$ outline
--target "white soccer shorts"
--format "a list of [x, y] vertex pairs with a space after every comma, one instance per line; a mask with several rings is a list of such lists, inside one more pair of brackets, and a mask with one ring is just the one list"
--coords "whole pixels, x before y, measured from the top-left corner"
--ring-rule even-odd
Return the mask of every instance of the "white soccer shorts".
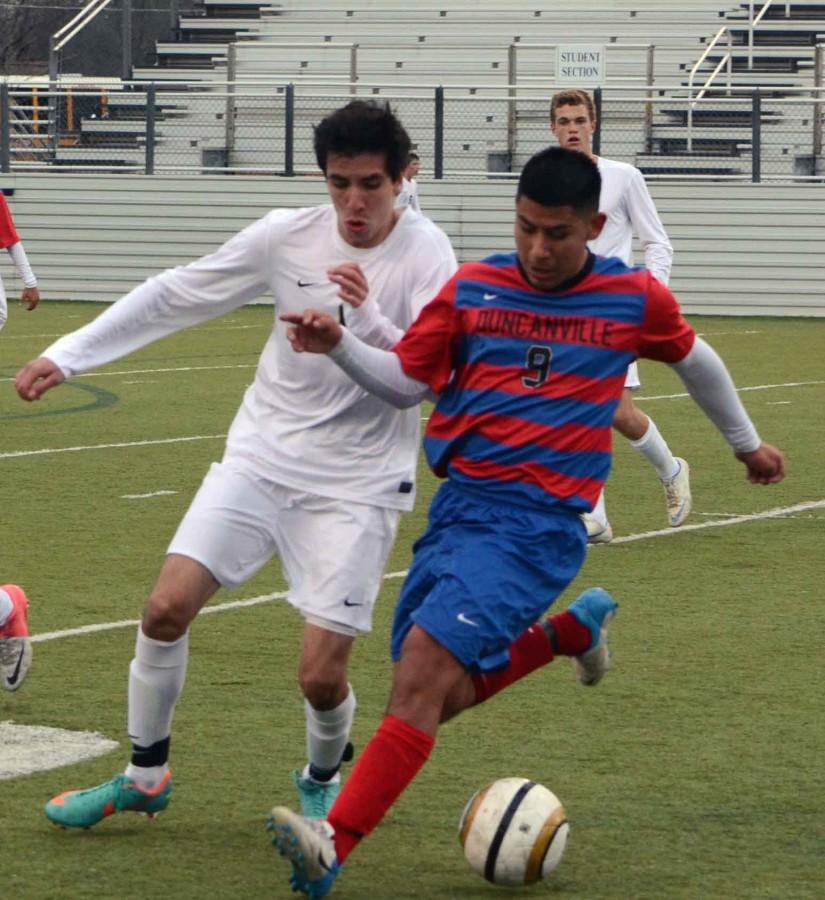
[[632, 390], [637, 390], [640, 386], [640, 380], [638, 372], [638, 364], [634, 361], [628, 366], [625, 383], [625, 388]]
[[321, 496], [273, 483], [232, 463], [213, 463], [166, 552], [187, 556], [204, 565], [223, 586], [233, 589], [247, 581], [276, 554], [280, 559], [288, 587], [288, 601], [311, 623], [340, 633], [354, 635], [371, 631], [373, 607], [378, 594], [386, 561], [394, 540], [400, 515], [398, 510]]

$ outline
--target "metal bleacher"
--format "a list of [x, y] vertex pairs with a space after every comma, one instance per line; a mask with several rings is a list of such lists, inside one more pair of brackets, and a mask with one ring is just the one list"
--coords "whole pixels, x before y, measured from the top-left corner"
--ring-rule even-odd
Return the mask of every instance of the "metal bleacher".
[[[426, 169], [433, 156], [432, 124], [422, 122], [421, 110], [439, 83], [449, 89], [444, 122], [445, 153], [460, 171], [486, 172], [508, 150], [508, 167], [514, 169], [548, 140], [547, 99], [555, 84], [553, 44], [599, 42], [608, 48], [606, 88], [649, 85], [685, 88], [689, 73], [719, 30], [727, 27], [729, 40], [708, 53], [696, 75], [697, 89], [730, 47], [730, 76], [717, 78], [704, 100], [722, 96], [725, 88], [762, 90], [763, 139], [791, 161], [805, 154], [783, 132], [788, 115], [781, 102], [783, 92], [813, 87], [814, 46], [825, 38], [825, 4], [804, 0], [772, 4], [765, 14], [751, 48], [748, 43], [749, 3], [706, 0], [665, 4], [658, 0], [597, 0], [563, 8], [530, 0], [511, 0], [506, 4], [476, 0], [419, 0], [414, 6], [402, 0], [287, 0], [200, 0], [196, 14], [180, 16], [172, 40], [157, 43], [155, 65], [133, 69], [135, 83], [158, 85], [153, 143], [156, 168], [199, 170], [225, 166], [241, 171], [277, 171], [284, 124], [283, 85], [293, 83], [297, 95], [295, 162], [297, 171], [312, 171], [311, 125], [337, 101], [353, 94], [390, 98], [413, 135]], [[645, 135], [639, 104], [606, 104], [601, 117], [606, 146], [634, 145], [628, 159], [653, 176], [691, 172], [742, 178], [751, 168], [752, 111], [745, 102], [712, 108], [707, 102], [696, 112], [687, 138], [687, 105], [669, 105], [651, 93], [652, 131]], [[145, 158], [146, 113], [141, 91], [131, 90], [120, 99], [112, 92], [107, 120], [83, 119], [75, 146], [57, 146], [54, 163], [138, 170]], [[502, 135], [509, 116], [508, 88], [515, 84], [523, 92], [514, 108], [515, 139], [502, 147]], [[228, 81], [245, 87], [228, 89]]]

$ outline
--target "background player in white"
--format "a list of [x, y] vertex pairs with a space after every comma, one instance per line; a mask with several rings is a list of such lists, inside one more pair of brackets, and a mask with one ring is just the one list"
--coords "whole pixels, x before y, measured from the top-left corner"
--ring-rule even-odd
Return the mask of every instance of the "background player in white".
[[[631, 165], [594, 155], [591, 142], [597, 125], [592, 97], [584, 90], [567, 90], [556, 93], [551, 100], [551, 129], [562, 147], [584, 153], [597, 163], [602, 179], [600, 211], [606, 214], [607, 220], [601, 235], [589, 244], [593, 252], [602, 256], [616, 256], [628, 265], [633, 265], [632, 241], [635, 232], [644, 249], [645, 265], [663, 284], [668, 284], [673, 254], [672, 247], [640, 171]], [[664, 487], [669, 525], [675, 528], [683, 524], [691, 509], [692, 502], [689, 479], [689, 466], [685, 460], [673, 455], [655, 423], [635, 405], [631, 392], [641, 386], [635, 361], [629, 368], [623, 393], [613, 425], [654, 467]], [[610, 542], [613, 534], [602, 493], [592, 513], [584, 517], [590, 543]]]
[[417, 153], [411, 152], [408, 157], [407, 164], [402, 173], [402, 180], [400, 189], [396, 199], [396, 206], [400, 208], [408, 206], [421, 213], [421, 209], [416, 178], [420, 169], [420, 159]]
[[[46, 805], [47, 817], [62, 825], [88, 827], [115, 810], [157, 812], [167, 807], [171, 786], [168, 757], [173, 710], [184, 683], [189, 625], [219, 586], [238, 587], [277, 553], [289, 585], [289, 600], [306, 619], [298, 676], [306, 701], [308, 766], [295, 776], [307, 815], [323, 817], [338, 791], [338, 769], [346, 750], [356, 702], [346, 674], [354, 637], [370, 629], [373, 606], [401, 511], [412, 508], [420, 416], [417, 410], [401, 412], [368, 394], [327, 359], [293, 354], [277, 315], [256, 373], [230, 429], [223, 460], [213, 464], [173, 540], [143, 616], [129, 677], [129, 733], [134, 752], [125, 773], [92, 790], [64, 793]], [[22, 399], [35, 400], [66, 377], [102, 365], [167, 334], [226, 313], [268, 291], [274, 295], [278, 314], [318, 306], [343, 318], [352, 332], [376, 347], [391, 348], [457, 266], [448, 238], [430, 220], [393, 207], [410, 143], [401, 124], [385, 106], [356, 100], [323, 120], [315, 130], [315, 152], [333, 204], [298, 210], [275, 210], [228, 241], [212, 255], [149, 279], [84, 328], [59, 340], [17, 374], [17, 389]]]

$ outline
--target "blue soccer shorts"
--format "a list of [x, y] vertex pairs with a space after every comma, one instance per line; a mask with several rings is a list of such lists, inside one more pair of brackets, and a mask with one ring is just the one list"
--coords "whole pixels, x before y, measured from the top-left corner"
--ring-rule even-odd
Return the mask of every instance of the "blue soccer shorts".
[[397, 604], [393, 626], [391, 649], [393, 661], [400, 659], [402, 645], [412, 625], [416, 624], [447, 649], [470, 671], [489, 671], [506, 665], [509, 660], [508, 649], [514, 640], [539, 619], [578, 574], [586, 554], [586, 532], [578, 514], [568, 510], [540, 511], [488, 500], [449, 481], [441, 487], [430, 508], [428, 529], [414, 546], [414, 559]]

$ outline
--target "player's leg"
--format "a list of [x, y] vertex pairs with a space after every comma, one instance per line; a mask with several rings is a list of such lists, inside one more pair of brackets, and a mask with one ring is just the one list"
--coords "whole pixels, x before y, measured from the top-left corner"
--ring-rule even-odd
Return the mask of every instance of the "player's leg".
[[150, 595], [137, 636], [135, 654], [129, 669], [128, 694], [128, 725], [132, 751], [131, 760], [124, 773], [90, 790], [63, 792], [46, 805], [46, 816], [56, 823], [68, 827], [90, 827], [112, 813], [126, 810], [156, 814], [167, 807], [172, 786], [168, 763], [171, 729], [175, 706], [184, 686], [188, 657], [188, 630], [191, 622], [221, 584], [234, 588], [255, 573], [273, 554], [274, 540], [266, 529], [272, 503], [255, 479], [221, 463], [212, 467], [175, 534], [156, 583]]
[[685, 460], [674, 456], [654, 421], [639, 409], [633, 401], [633, 391], [639, 387], [638, 374], [632, 371], [636, 366], [635, 362], [629, 369], [625, 388], [615, 416], [613, 425], [655, 469], [664, 489], [669, 523], [674, 528], [682, 524], [690, 513], [692, 502], [689, 478], [689, 466]]
[[46, 816], [55, 823], [64, 827], [89, 828], [112, 813], [127, 811], [142, 812], [152, 816], [164, 810], [168, 804], [172, 785], [168, 762], [171, 726], [175, 705], [184, 685], [188, 656], [188, 625], [192, 618], [219, 586], [210, 572], [197, 562], [182, 556], [173, 555], [166, 558], [145, 610], [143, 624], [138, 630], [134, 657], [129, 668], [128, 691], [128, 729], [132, 746], [131, 759], [124, 772], [109, 781], [90, 789], [66, 791], [53, 798], [45, 807]]
[[602, 490], [592, 511], [581, 516], [586, 529], [588, 543], [592, 544], [603, 543], [609, 543], [613, 537], [612, 528], [607, 518], [605, 496], [604, 490]]
[[0, 331], [3, 328], [7, 320], [8, 311], [6, 293], [3, 284], [2, 277], [0, 277]]
[[[500, 655], [546, 608], [548, 601], [572, 580], [584, 560], [585, 548], [583, 531], [575, 516], [547, 516], [520, 509], [507, 511], [447, 484], [431, 506], [429, 531], [416, 543], [414, 561], [399, 598], [393, 627], [392, 654], [397, 663], [388, 713], [357, 762], [329, 816], [332, 834], [280, 807], [273, 810], [270, 824], [277, 845], [293, 864], [293, 886], [314, 897], [325, 896], [342, 863], [361, 838], [373, 830], [430, 756], [447, 698], [463, 684], [468, 673], [493, 654]], [[558, 550], [549, 573], [545, 553], [548, 542]]]
[[400, 659], [395, 668], [391, 696], [386, 716], [358, 759], [326, 823], [307, 819], [283, 807], [274, 808], [267, 825], [279, 850], [293, 865], [292, 887], [314, 898], [326, 896], [346, 858], [359, 842], [376, 828], [387, 812], [424, 766], [433, 749], [441, 711], [446, 697], [465, 673], [465, 667], [449, 650], [417, 626], [413, 626], [405, 639]]
[[32, 650], [28, 627], [28, 599], [22, 588], [13, 584], [0, 585], [0, 674], [3, 686], [8, 691], [17, 691], [25, 680], [31, 664]]
[[307, 621], [304, 628], [304, 638], [299, 664], [298, 679], [304, 698], [306, 729], [307, 762], [303, 769], [293, 771], [293, 777], [299, 792], [303, 815], [315, 819], [325, 819], [340, 790], [341, 778], [339, 770], [343, 762], [351, 759], [352, 749], [349, 739], [357, 704], [354, 691], [348, 681], [347, 670], [354, 640], [354, 635], [340, 633]]
[[324, 819], [340, 789], [340, 765], [353, 755], [349, 739], [356, 707], [355, 695], [346, 675], [354, 637], [371, 630], [374, 604], [380, 588], [384, 568], [395, 537], [399, 515], [397, 511], [293, 491], [293, 500], [279, 517], [277, 532], [278, 550], [289, 585], [289, 600], [306, 619], [298, 679], [305, 699], [307, 764], [293, 774], [305, 816]]

